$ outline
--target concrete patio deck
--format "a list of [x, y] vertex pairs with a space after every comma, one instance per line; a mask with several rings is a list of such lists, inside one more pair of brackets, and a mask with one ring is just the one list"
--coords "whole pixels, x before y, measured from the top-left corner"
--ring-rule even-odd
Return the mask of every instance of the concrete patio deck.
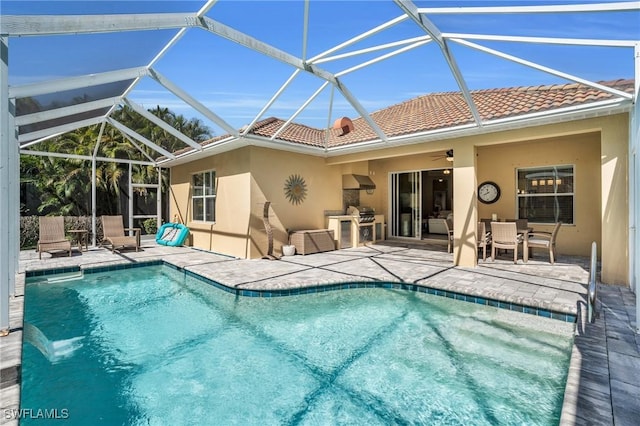
[[19, 408], [19, 390], [25, 272], [73, 267], [84, 269], [128, 263], [161, 260], [239, 291], [281, 290], [335, 283], [377, 281], [412, 284], [502, 302], [502, 306], [528, 307], [540, 310], [542, 315], [549, 311], [578, 317], [561, 421], [562, 425], [637, 425], [640, 413], [640, 336], [635, 333], [635, 295], [624, 287], [599, 285], [600, 315], [595, 324], [586, 324], [586, 286], [588, 279], [588, 259], [562, 256], [553, 266], [544, 258], [539, 256], [525, 264], [520, 260], [516, 265], [507, 257], [481, 263], [475, 268], [453, 267], [452, 255], [438, 245], [412, 244], [390, 241], [383, 244], [303, 256], [284, 257], [280, 261], [260, 260], [240, 260], [222, 255], [184, 247], [178, 248], [160, 246], [144, 241], [141, 252], [127, 251], [112, 254], [109, 250], [95, 248], [67, 257], [51, 257], [45, 254], [41, 261], [33, 250], [21, 252], [16, 297], [11, 298], [11, 334], [0, 339], [1, 403], [3, 411], [0, 424], [18, 424], [9, 410]]

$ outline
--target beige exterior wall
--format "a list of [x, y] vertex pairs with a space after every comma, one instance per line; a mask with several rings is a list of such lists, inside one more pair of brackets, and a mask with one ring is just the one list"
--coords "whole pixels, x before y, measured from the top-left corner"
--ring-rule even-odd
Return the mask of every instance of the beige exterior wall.
[[[575, 255], [589, 255], [592, 241], [600, 242], [601, 231], [600, 210], [600, 133], [591, 133], [579, 135], [562, 136], [527, 142], [477, 147], [477, 183], [489, 180], [495, 182], [500, 186], [502, 195], [496, 203], [487, 205], [478, 202], [478, 213], [480, 218], [490, 218], [494, 212], [502, 219], [515, 218], [517, 210], [516, 169], [521, 168], [561, 165], [574, 165], [574, 224], [562, 226], [557, 239], [557, 248], [560, 253]], [[535, 230], [551, 231], [553, 225], [543, 225], [532, 223]], [[499, 159], [499, 165], [494, 163], [494, 159]]]
[[[273, 245], [275, 254], [281, 254], [281, 246], [288, 243], [288, 230], [312, 229], [325, 228], [324, 210], [342, 209], [341, 174], [342, 167], [327, 167], [323, 158], [257, 147], [246, 147], [171, 168], [172, 187], [170, 209], [171, 218], [177, 214], [181, 221], [187, 224], [191, 232], [191, 244], [196, 247], [242, 258], [258, 258], [267, 254], [268, 242], [263, 220], [264, 202], [270, 200], [269, 222], [273, 230]], [[190, 191], [191, 177], [194, 173], [215, 170], [217, 179], [216, 223], [194, 222], [191, 215]], [[301, 204], [293, 204], [285, 197], [284, 186], [287, 178], [295, 173], [304, 179], [307, 187], [307, 196]]]
[[[190, 230], [190, 244], [199, 248], [243, 258], [248, 255], [247, 234], [248, 236], [251, 209], [250, 190], [251, 177], [250, 172], [250, 148], [243, 148], [233, 151], [195, 161], [184, 165], [172, 167], [171, 174], [170, 213], [172, 218], [177, 215], [182, 223], [186, 224]], [[190, 196], [191, 180], [193, 173], [215, 170], [217, 183], [216, 212], [216, 223], [196, 222], [192, 220]]]
[[[271, 201], [270, 223], [273, 229], [274, 243], [274, 252], [281, 255], [281, 246], [288, 243], [288, 230], [321, 229], [326, 228], [324, 210], [337, 210], [342, 208], [342, 167], [327, 167], [323, 158], [251, 146], [251, 207], [249, 257], [254, 258], [266, 255], [267, 239], [263, 221], [263, 207], [266, 200]], [[303, 202], [296, 204], [291, 203], [285, 196], [284, 188], [287, 178], [295, 173], [305, 179], [307, 194]]]
[[[596, 241], [602, 264], [602, 282], [628, 285], [628, 134], [629, 122], [628, 113], [595, 118], [505, 131], [427, 143], [400, 146], [328, 158], [327, 163], [333, 165], [367, 161], [374, 173], [385, 175], [389, 172], [443, 168], [452, 164], [432, 162], [431, 153], [454, 148], [454, 181], [456, 197], [454, 201], [454, 229], [456, 241], [454, 260], [460, 265], [470, 266], [476, 264], [475, 254], [469, 248], [470, 235], [475, 235], [475, 218], [490, 217], [492, 212], [503, 218], [514, 218], [516, 213], [516, 168], [561, 164], [574, 164], [576, 168], [575, 225], [563, 226], [558, 236], [558, 249], [560, 253], [589, 256], [591, 241]], [[500, 185], [502, 192], [501, 199], [492, 206], [477, 202], [475, 193], [478, 183], [490, 179]], [[469, 163], [465, 147], [474, 146], [477, 155], [475, 179], [465, 171]], [[388, 188], [380, 188], [378, 208], [388, 212]], [[550, 229], [550, 226], [539, 225], [535, 229]], [[473, 201], [468, 199], [473, 192]], [[459, 211], [462, 204], [464, 214]]]
[[[279, 255], [281, 245], [287, 242], [287, 229], [325, 228], [324, 210], [342, 210], [341, 175], [348, 173], [365, 174], [371, 177], [378, 187], [372, 195], [361, 191], [361, 205], [371, 205], [389, 221], [389, 174], [393, 172], [453, 168], [455, 197], [453, 201], [455, 241], [454, 260], [457, 265], [471, 266], [476, 264], [475, 237], [477, 219], [495, 213], [502, 218], [513, 218], [516, 214], [516, 168], [569, 164], [575, 165], [575, 197], [574, 224], [563, 226], [558, 237], [558, 252], [565, 254], [589, 255], [591, 241], [597, 241], [602, 260], [602, 282], [628, 284], [628, 195], [627, 168], [628, 114], [616, 115], [417, 144], [399, 146], [340, 156], [324, 158], [257, 147], [249, 147], [172, 168], [172, 185], [173, 193], [172, 213], [189, 216], [189, 183], [192, 172], [215, 169], [219, 177], [217, 206], [218, 214], [216, 225], [186, 222], [193, 231], [193, 245], [242, 257], [259, 257], [265, 254], [267, 245], [262, 216], [264, 200], [272, 201], [270, 221], [274, 229], [274, 250]], [[286, 178], [296, 173], [305, 179], [308, 191], [307, 198], [299, 205], [291, 204], [285, 197], [283, 189]], [[502, 192], [500, 200], [491, 206], [477, 202], [476, 191], [478, 183], [489, 179], [499, 184]], [[433, 153], [454, 148], [454, 164], [442, 159], [434, 161]], [[533, 225], [537, 229], [550, 229], [550, 225]]]

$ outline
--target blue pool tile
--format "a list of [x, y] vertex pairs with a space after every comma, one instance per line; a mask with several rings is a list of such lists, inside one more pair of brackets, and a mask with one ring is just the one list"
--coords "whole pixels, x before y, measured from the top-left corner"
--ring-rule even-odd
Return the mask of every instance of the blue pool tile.
[[[527, 314], [536, 315], [563, 321], [576, 323], [576, 315], [555, 312], [528, 306], [469, 295], [409, 283], [387, 282], [374, 282], [370, 281], [360, 282], [340, 283], [301, 288], [274, 290], [249, 290], [230, 287], [223, 284], [162, 260], [155, 260], [146, 262], [115, 265], [86, 269], [82, 272], [89, 274], [149, 266], [166, 266], [176, 271], [183, 273], [185, 277], [192, 277], [219, 289], [239, 296], [268, 298], [317, 293], [321, 292], [359, 288], [375, 288], [396, 289], [419, 292], [437, 296], [510, 310]], [[68, 267], [56, 269], [31, 271], [25, 273], [26, 278], [82, 271], [80, 267]]]

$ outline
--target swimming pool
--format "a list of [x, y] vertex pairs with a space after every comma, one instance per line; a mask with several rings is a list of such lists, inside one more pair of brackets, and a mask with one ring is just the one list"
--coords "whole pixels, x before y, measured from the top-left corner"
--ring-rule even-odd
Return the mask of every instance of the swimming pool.
[[25, 298], [25, 325], [33, 326], [29, 343], [24, 344], [21, 408], [67, 410], [66, 424], [342, 424], [541, 424], [558, 424], [572, 345], [573, 324], [410, 291], [387, 289], [355, 289], [277, 298], [240, 298], [166, 266], [149, 266], [125, 270], [87, 274], [81, 280], [28, 279]]

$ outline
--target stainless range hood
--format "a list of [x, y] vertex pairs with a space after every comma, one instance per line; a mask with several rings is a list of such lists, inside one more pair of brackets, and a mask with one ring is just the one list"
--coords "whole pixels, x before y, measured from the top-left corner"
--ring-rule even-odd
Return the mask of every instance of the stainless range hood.
[[342, 175], [343, 189], [356, 189], [360, 190], [375, 189], [376, 186], [369, 176], [365, 175], [348, 174], [348, 175]]

